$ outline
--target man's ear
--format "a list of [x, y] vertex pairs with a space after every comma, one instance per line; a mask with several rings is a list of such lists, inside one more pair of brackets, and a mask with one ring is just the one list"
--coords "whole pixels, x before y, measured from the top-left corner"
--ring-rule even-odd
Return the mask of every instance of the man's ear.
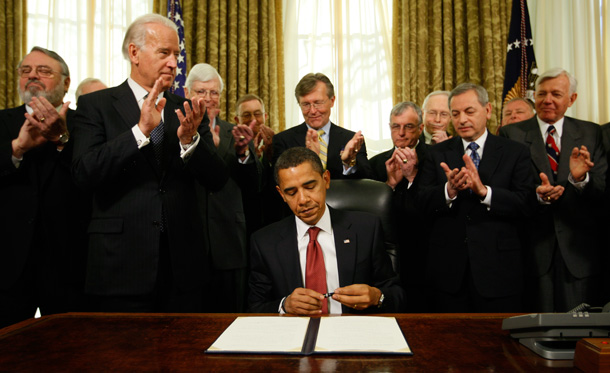
[[286, 201], [286, 199], [280, 187], [278, 186], [280, 185], [276, 185], [276, 189], [282, 198], [285, 203]]
[[323, 176], [323, 180], [325, 181], [325, 189], [329, 189], [330, 187], [330, 172], [329, 170], [325, 170], [322, 176]]

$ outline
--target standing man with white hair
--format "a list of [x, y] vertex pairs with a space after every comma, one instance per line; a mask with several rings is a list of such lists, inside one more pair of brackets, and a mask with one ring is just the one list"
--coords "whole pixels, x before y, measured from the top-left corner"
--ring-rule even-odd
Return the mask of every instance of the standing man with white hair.
[[262, 164], [256, 154], [252, 141], [254, 123], [235, 125], [218, 118], [220, 99], [220, 95], [223, 89], [223, 81], [216, 69], [209, 64], [202, 63], [194, 65], [187, 76], [184, 92], [186, 97], [194, 100], [198, 98], [202, 99], [211, 120], [209, 124], [214, 140], [217, 152], [229, 167], [231, 176], [225, 185], [219, 191], [211, 191], [199, 188], [200, 211], [204, 214], [204, 228], [207, 234], [207, 242], [212, 268], [212, 282], [205, 296], [215, 299], [211, 312], [246, 312], [246, 294], [247, 286], [248, 242], [246, 214], [244, 206], [244, 200], [257, 198], [262, 180]]
[[422, 107], [424, 128], [420, 137], [420, 141], [428, 145], [433, 145], [444, 141], [451, 137], [447, 131], [451, 118], [448, 101], [448, 99], [450, 92], [440, 90], [429, 93], [424, 100]]
[[208, 259], [204, 249], [204, 229], [197, 202], [197, 184], [214, 191], [220, 189], [228, 179], [228, 169], [217, 153], [210, 133], [203, 100], [198, 98], [191, 102], [167, 92], [175, 77], [180, 48], [175, 24], [164, 16], [149, 14], [138, 18], [128, 28], [123, 44], [123, 54], [131, 62], [131, 73], [127, 81], [116, 87], [91, 93], [80, 98], [75, 120], [73, 175], [78, 185], [94, 192], [92, 219], [89, 228], [89, 254], [87, 272], [86, 291], [96, 296], [101, 311], [142, 312], [201, 312], [207, 309], [202, 295], [209, 279]]
[[607, 166], [600, 127], [596, 124], [564, 116], [567, 110], [577, 98], [577, 80], [564, 69], [554, 68], [540, 75], [536, 83], [535, 97], [536, 117], [501, 128], [500, 135], [528, 145], [531, 151], [533, 176], [536, 184], [537, 211], [530, 225], [529, 238], [530, 249], [527, 258], [529, 281], [530, 312], [565, 312], [585, 302], [595, 306], [608, 299], [599, 299], [599, 286], [602, 270], [601, 261], [602, 249], [595, 219], [597, 210], [602, 204]]

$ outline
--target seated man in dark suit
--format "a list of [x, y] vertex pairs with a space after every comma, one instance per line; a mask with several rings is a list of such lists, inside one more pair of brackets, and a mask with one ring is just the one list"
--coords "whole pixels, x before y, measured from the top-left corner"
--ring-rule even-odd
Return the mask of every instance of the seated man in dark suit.
[[78, 190], [72, 180], [70, 170], [73, 142], [69, 135], [73, 128], [73, 110], [68, 109], [69, 102], [62, 102], [70, 84], [70, 74], [67, 64], [56, 52], [35, 46], [19, 64], [17, 69], [19, 96], [25, 105], [0, 111], [0, 204], [3, 210], [0, 219], [0, 234], [2, 241], [0, 252], [0, 328], [33, 317], [38, 307], [43, 315], [54, 313], [84, 310], [83, 294], [86, 235], [86, 228], [90, 203], [89, 195]]
[[[380, 219], [367, 213], [339, 211], [330, 208], [325, 204], [326, 192], [330, 185], [330, 176], [328, 170], [324, 170], [317, 154], [305, 148], [295, 147], [286, 151], [277, 161], [274, 172], [278, 184], [277, 189], [294, 214], [253, 234], [251, 242], [251, 265], [249, 307], [250, 312], [275, 312], [299, 314], [341, 313], [348, 312], [401, 312], [404, 308], [404, 294], [384, 247]], [[327, 292], [335, 292], [330, 297], [324, 297]]]
[[425, 312], [424, 274], [426, 258], [427, 224], [415, 206], [416, 195], [419, 182], [419, 174], [417, 170], [421, 169], [429, 147], [420, 136], [424, 127], [421, 108], [412, 102], [406, 101], [395, 105], [390, 114], [390, 128], [394, 148], [373, 157], [370, 161], [373, 172], [373, 179], [384, 182], [394, 191], [392, 200], [393, 204], [394, 222], [401, 232], [407, 226], [411, 234], [402, 234], [398, 235], [399, 253], [399, 270], [403, 287], [409, 295], [410, 301], [407, 305], [407, 312]]
[[308, 148], [319, 154], [325, 169], [330, 171], [331, 178], [369, 178], [371, 171], [367, 157], [364, 139], [360, 131], [356, 133], [338, 126], [330, 121], [331, 109], [335, 103], [334, 87], [327, 76], [321, 73], [311, 73], [306, 75], [300, 80], [295, 89], [295, 95], [301, 109], [305, 122], [275, 135], [273, 139], [273, 165], [285, 150], [292, 147], [303, 146]]

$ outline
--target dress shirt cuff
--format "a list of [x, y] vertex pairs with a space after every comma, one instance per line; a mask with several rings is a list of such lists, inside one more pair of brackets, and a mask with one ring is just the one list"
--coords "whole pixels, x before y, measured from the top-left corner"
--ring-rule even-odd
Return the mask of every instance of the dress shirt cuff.
[[352, 167], [347, 167], [344, 163], [343, 165], [343, 175], [346, 176], [354, 174], [357, 170], [357, 165], [355, 165]]
[[492, 190], [490, 186], [485, 185], [486, 189], [487, 189], [487, 193], [484, 199], [482, 200], [481, 201], [482, 204], [486, 205], [488, 211], [490, 210], [491, 204]]
[[135, 138], [138, 149], [142, 149], [142, 148], [150, 143], [150, 137], [146, 137], [142, 132], [137, 124], [136, 125], [132, 127], [132, 132]]
[[284, 303], [287, 297], [284, 297], [281, 301], [279, 305], [279, 306], [278, 310], [279, 314], [286, 314], [286, 312], [284, 310]]
[[573, 177], [571, 173], [570, 173], [568, 177], [568, 181], [579, 191], [582, 191], [585, 187], [589, 181], [589, 173], [587, 172], [584, 180], [580, 182], [576, 182]]
[[183, 160], [187, 160], [192, 154], [196, 148], [198, 144], [200, 139], [200, 135], [197, 133], [193, 137], [193, 141], [189, 144], [184, 144], [180, 143], [180, 149], [181, 147], [180, 156]]
[[21, 163], [23, 159], [23, 157], [21, 158], [16, 158], [15, 156], [11, 155], [11, 159], [13, 164], [15, 167], [15, 168], [19, 168]]
[[452, 206], [452, 202], [457, 198], [457, 193], [456, 196], [454, 198], [450, 198], [448, 192], [448, 182], [446, 182], [444, 189], [446, 204], [450, 207]]

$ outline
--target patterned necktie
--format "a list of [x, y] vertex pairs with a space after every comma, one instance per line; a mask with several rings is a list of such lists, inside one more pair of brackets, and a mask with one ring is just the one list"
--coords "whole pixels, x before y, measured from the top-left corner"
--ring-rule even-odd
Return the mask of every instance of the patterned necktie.
[[152, 142], [156, 160], [158, 165], [161, 165], [163, 154], [163, 150], [164, 128], [164, 123], [162, 119], [158, 126], [153, 129], [150, 135], [151, 142]]
[[551, 168], [553, 172], [553, 176], [555, 181], [557, 180], [557, 176], [559, 155], [559, 150], [554, 138], [554, 133], [556, 132], [556, 128], [552, 125], [550, 125], [547, 130], [546, 149]]
[[477, 169], [478, 170], [480, 162], [480, 157], [477, 151], [479, 149], [479, 145], [474, 142], [471, 142], [468, 146], [467, 148], [471, 150], [471, 152], [470, 156], [474, 164]]
[[[325, 264], [322, 250], [320, 245], [316, 239], [321, 228], [317, 227], [311, 227], [308, 231], [310, 239], [307, 247], [306, 262], [306, 272], [305, 287], [316, 291], [321, 294], [325, 294], [327, 292]], [[322, 314], [328, 314], [328, 300], [324, 298], [322, 306]]]
[[322, 130], [318, 130], [318, 138], [320, 150], [319, 156], [323, 165], [323, 167], [326, 171], [327, 165], [327, 152], [328, 154], [327, 145], [325, 141], [324, 141], [322, 136], [325, 134], [325, 131], [321, 129]]

